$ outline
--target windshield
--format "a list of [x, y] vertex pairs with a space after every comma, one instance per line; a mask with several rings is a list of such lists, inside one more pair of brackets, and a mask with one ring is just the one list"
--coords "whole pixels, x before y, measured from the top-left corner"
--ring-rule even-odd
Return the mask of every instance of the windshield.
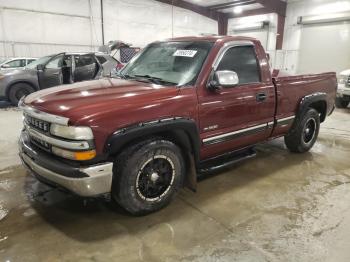
[[53, 56], [46, 56], [41, 58], [40, 58], [32, 62], [25, 67], [31, 69], [36, 69], [37, 65], [41, 64], [45, 65]]
[[195, 82], [206, 58], [213, 44], [210, 42], [167, 42], [163, 43], [155, 43], [150, 45], [138, 56], [127, 65], [121, 72], [121, 77], [139, 79], [143, 78], [157, 83], [177, 85], [181, 86], [182, 85], [191, 84]]

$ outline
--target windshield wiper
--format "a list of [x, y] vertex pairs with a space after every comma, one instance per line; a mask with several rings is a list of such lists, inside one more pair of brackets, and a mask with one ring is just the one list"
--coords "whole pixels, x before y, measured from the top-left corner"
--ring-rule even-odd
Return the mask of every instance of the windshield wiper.
[[143, 78], [148, 80], [156, 84], [162, 84], [177, 85], [177, 83], [176, 83], [162, 79], [163, 78], [156, 77], [149, 75], [141, 75], [135, 74], [137, 75], [133, 75], [138, 78]]

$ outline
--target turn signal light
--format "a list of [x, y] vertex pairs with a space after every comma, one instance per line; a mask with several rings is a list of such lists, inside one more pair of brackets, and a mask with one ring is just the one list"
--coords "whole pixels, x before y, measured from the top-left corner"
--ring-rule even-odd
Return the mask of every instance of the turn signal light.
[[68, 159], [80, 161], [84, 161], [93, 159], [96, 155], [96, 151], [95, 150], [83, 151], [77, 151], [79, 152], [74, 151], [70, 151], [55, 147], [52, 147], [52, 151], [55, 155]]
[[75, 152], [75, 160], [80, 160], [78, 161], [87, 160], [93, 159], [96, 155], [96, 151], [94, 150], [89, 150], [91, 151]]

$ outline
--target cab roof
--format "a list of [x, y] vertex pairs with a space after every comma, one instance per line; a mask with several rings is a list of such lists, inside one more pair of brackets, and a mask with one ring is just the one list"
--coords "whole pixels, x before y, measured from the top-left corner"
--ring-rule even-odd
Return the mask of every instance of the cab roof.
[[206, 41], [215, 42], [220, 41], [220, 40], [224, 42], [231, 41], [258, 41], [256, 40], [258, 39], [249, 37], [241, 36], [225, 36], [215, 35], [211, 35], [209, 36], [195, 36], [179, 37], [168, 39], [166, 40], [169, 41]]

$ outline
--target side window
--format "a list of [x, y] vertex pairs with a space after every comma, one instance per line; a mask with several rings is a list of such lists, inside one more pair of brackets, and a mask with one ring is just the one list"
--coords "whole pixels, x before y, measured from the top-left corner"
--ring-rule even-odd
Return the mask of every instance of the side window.
[[62, 67], [63, 59], [63, 55], [58, 55], [60, 56], [57, 56], [51, 60], [47, 65], [46, 63], [46, 68], [49, 69], [57, 69]]
[[27, 65], [37, 60], [35, 59], [28, 59], [27, 61]]
[[25, 60], [23, 59], [17, 59], [19, 60], [14, 60], [7, 63], [8, 66], [12, 68], [20, 67], [24, 67], [25, 65]]
[[225, 70], [235, 71], [238, 75], [239, 79], [239, 83], [240, 85], [244, 84], [261, 82], [260, 76], [260, 72], [258, 62], [255, 53], [254, 47], [250, 46], [240, 46], [236, 47], [233, 47], [226, 52], [219, 65], [217, 69], [218, 71]]
[[96, 62], [92, 56], [88, 54], [86, 55], [79, 55], [75, 56], [75, 63], [77, 68], [80, 67], [82, 67], [90, 65], [94, 65]]
[[101, 65], [105, 63], [107, 61], [106, 58], [105, 58], [102, 56], [96, 56], [96, 57]]

